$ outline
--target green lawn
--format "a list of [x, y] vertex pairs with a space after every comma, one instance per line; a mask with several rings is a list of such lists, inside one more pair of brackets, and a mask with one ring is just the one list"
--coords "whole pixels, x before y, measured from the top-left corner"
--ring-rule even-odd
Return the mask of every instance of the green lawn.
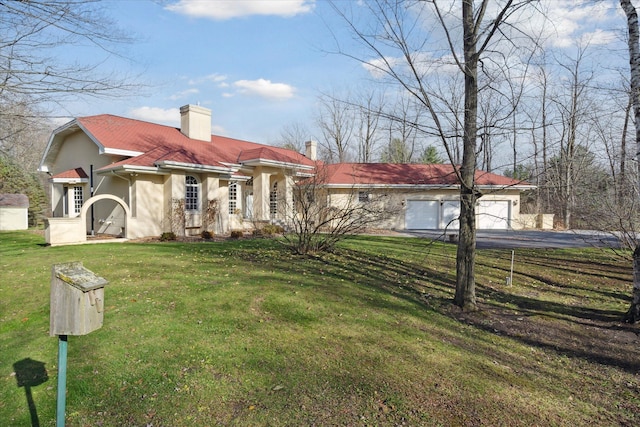
[[[640, 344], [638, 327], [619, 323], [631, 295], [630, 263], [601, 250], [516, 250], [513, 286], [505, 286], [512, 251], [478, 251], [477, 278], [480, 312], [464, 314], [451, 305], [455, 274], [455, 247], [419, 239], [388, 237], [356, 237], [340, 244], [338, 253], [310, 259], [292, 255], [273, 240], [182, 243], [175, 242], [119, 243], [45, 248], [42, 236], [28, 232], [1, 232], [0, 237], [0, 426], [23, 426], [55, 424], [58, 340], [48, 335], [51, 265], [81, 260], [86, 268], [107, 279], [104, 327], [88, 335], [68, 337], [67, 420], [68, 426], [278, 426], [451, 425], [522, 426], [640, 425]], [[44, 363], [49, 380], [29, 388], [34, 402], [30, 412], [25, 387], [18, 387], [13, 365], [27, 358]]]

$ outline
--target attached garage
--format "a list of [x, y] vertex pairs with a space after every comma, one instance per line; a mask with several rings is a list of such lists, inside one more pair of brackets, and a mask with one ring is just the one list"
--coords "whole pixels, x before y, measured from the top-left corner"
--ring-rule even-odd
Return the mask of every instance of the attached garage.
[[480, 200], [476, 209], [477, 211], [477, 223], [478, 229], [494, 230], [499, 229], [509, 229], [510, 220], [510, 201], [502, 201], [488, 200], [486, 201]]
[[[453, 230], [457, 230], [459, 227], [460, 204], [458, 200], [407, 200], [405, 218], [405, 227], [409, 230], [430, 229]], [[480, 200], [476, 208], [477, 218], [477, 225], [478, 229], [489, 229], [493, 230], [502, 229], [508, 229], [510, 226], [510, 202], [507, 200]]]
[[[379, 221], [373, 228], [382, 228], [400, 230], [441, 230], [454, 235], [459, 228], [460, 204], [460, 188], [457, 171], [454, 166], [443, 164], [342, 163], [326, 165], [326, 182], [321, 185], [327, 189], [330, 196], [339, 195], [341, 197], [329, 197], [329, 203], [337, 206], [336, 201], [349, 200], [360, 203], [359, 194], [364, 192], [375, 197], [390, 208], [391, 215]], [[478, 229], [495, 230], [520, 229], [524, 227], [520, 214], [520, 192], [535, 189], [533, 185], [485, 171], [476, 171], [475, 180], [475, 187], [482, 196], [476, 206], [476, 225]]]

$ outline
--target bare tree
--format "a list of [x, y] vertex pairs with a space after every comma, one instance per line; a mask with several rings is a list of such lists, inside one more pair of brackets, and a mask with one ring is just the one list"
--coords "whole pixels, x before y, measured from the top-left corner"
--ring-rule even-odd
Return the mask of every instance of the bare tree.
[[530, 137], [533, 147], [533, 170], [532, 177], [536, 186], [535, 213], [545, 212], [550, 203], [548, 189], [542, 184], [546, 181], [549, 153], [549, 124], [550, 82], [551, 80], [549, 71], [545, 62], [545, 54], [536, 68], [536, 72], [533, 73], [534, 85], [537, 89], [532, 97], [534, 101], [528, 104], [532, 107], [526, 110], [527, 119], [530, 124]]
[[283, 148], [294, 150], [298, 152], [304, 153], [305, 147], [305, 142], [312, 139], [309, 130], [302, 124], [298, 122], [293, 122], [283, 127], [280, 133], [280, 137], [277, 145]]
[[564, 69], [568, 75], [564, 92], [553, 100], [561, 117], [558, 123], [561, 127], [560, 136], [560, 160], [556, 165], [563, 168], [557, 175], [557, 189], [560, 196], [562, 217], [565, 227], [571, 228], [572, 215], [576, 204], [576, 166], [574, 161], [576, 152], [576, 148], [579, 144], [581, 124], [586, 122], [587, 113], [592, 106], [587, 91], [589, 84], [593, 77], [593, 72], [589, 70], [583, 71], [588, 46], [578, 46], [575, 58], [568, 58], [557, 62], [560, 68]]
[[[512, 47], [522, 44], [518, 38], [523, 36], [513, 25], [525, 7], [534, 1], [521, 0], [482, 1], [464, 0], [460, 3], [442, 2], [435, 0], [422, 2], [383, 0], [369, 1], [361, 8], [370, 11], [367, 28], [360, 27], [354, 18], [343, 11], [334, 3], [334, 8], [344, 20], [356, 39], [374, 56], [373, 60], [345, 52], [343, 53], [362, 62], [376, 73], [387, 77], [398, 84], [428, 111], [431, 132], [442, 144], [451, 162], [454, 158], [451, 136], [445, 127], [446, 116], [438, 103], [438, 96], [429, 85], [428, 78], [436, 65], [445, 66], [451, 74], [454, 67], [464, 78], [464, 114], [462, 162], [456, 172], [460, 188], [460, 225], [456, 264], [456, 288], [454, 303], [464, 309], [474, 310], [476, 306], [475, 283], [475, 247], [476, 241], [475, 204], [481, 193], [475, 183], [475, 175], [477, 156], [479, 79], [488, 67], [493, 67], [506, 57], [501, 56], [501, 43]], [[446, 55], [428, 55], [429, 34], [438, 31], [448, 48]], [[433, 28], [425, 29], [434, 18]]]
[[390, 106], [391, 110], [384, 115], [387, 123], [386, 130], [388, 134], [387, 143], [383, 145], [380, 157], [381, 161], [385, 162], [400, 163], [410, 163], [413, 159], [415, 154], [418, 149], [418, 139], [417, 124], [425, 110], [410, 97], [405, 94], [401, 94], [393, 105]]
[[[117, 45], [131, 42], [103, 12], [104, 6], [96, 0], [77, 0], [57, 1], [32, 0], [28, 1], [0, 1], [0, 99], [29, 99], [31, 103], [39, 104], [83, 96], [124, 95], [133, 87], [126, 77], [120, 77], [114, 72], [105, 72], [104, 62], [110, 57], [118, 56]], [[56, 53], [63, 49], [69, 50], [79, 44], [90, 44], [105, 54], [100, 58], [93, 57], [88, 61], [63, 62]]]
[[331, 192], [327, 186], [331, 166], [318, 163], [313, 176], [298, 182], [293, 187], [291, 201], [283, 197], [279, 200], [278, 208], [287, 225], [287, 230], [282, 237], [292, 251], [299, 254], [306, 254], [331, 251], [339, 241], [350, 235], [361, 233], [366, 229], [398, 215], [401, 206], [393, 202], [384, 192], [366, 191], [359, 191], [355, 186], [345, 191]]
[[53, 125], [48, 126], [46, 121], [37, 118], [46, 114], [26, 100], [15, 99], [9, 100], [0, 98], [0, 156], [4, 156], [12, 160], [15, 164], [20, 166], [26, 171], [35, 171], [39, 163], [41, 154], [45, 147], [50, 133], [53, 129]]
[[319, 98], [319, 109], [317, 119], [317, 124], [320, 129], [323, 136], [323, 140], [321, 144], [328, 154], [328, 161], [332, 163], [335, 162], [345, 162], [349, 160], [351, 155], [350, 149], [355, 126], [354, 115], [354, 107], [348, 103], [334, 95], [323, 94]]
[[355, 107], [355, 136], [357, 144], [357, 161], [363, 163], [370, 163], [374, 161], [373, 156], [380, 139], [380, 121], [382, 117], [385, 106], [384, 95], [372, 91], [368, 92], [362, 92], [350, 101]]
[[[640, 153], [640, 30], [638, 22], [638, 15], [636, 9], [630, 0], [620, 0], [621, 7], [625, 13], [627, 19], [629, 60], [630, 64], [630, 82], [632, 102], [634, 114], [636, 150], [636, 159]], [[631, 304], [625, 318], [629, 322], [634, 323], [640, 320], [640, 242], [636, 241], [633, 256], [633, 268], [634, 274], [632, 298]], [[637, 177], [640, 180], [640, 172]], [[636, 199], [639, 194], [635, 194]], [[640, 187], [640, 181], [637, 186]]]

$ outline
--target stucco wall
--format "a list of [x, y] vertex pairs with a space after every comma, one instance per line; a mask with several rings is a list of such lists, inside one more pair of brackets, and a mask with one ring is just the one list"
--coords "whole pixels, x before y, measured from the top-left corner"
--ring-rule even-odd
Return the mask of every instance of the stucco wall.
[[0, 206], [0, 230], [6, 231], [11, 230], [24, 230], [28, 229], [28, 208]]
[[[436, 200], [440, 201], [453, 200], [459, 200], [459, 191], [454, 189], [450, 190], [415, 190], [373, 189], [369, 191], [373, 200], [384, 201], [388, 209], [396, 213], [395, 215], [389, 218], [372, 225], [374, 227], [386, 229], [396, 229], [401, 230], [406, 228], [405, 222], [406, 206], [406, 200]], [[519, 229], [523, 228], [523, 224], [519, 219], [520, 212], [519, 191], [515, 190], [505, 190], [484, 195], [480, 200], [495, 201], [508, 201], [510, 205], [511, 218], [510, 227], [514, 229]], [[329, 199], [332, 206], [343, 208], [350, 203], [358, 203], [358, 192], [363, 190], [351, 188], [345, 189], [331, 189]]]
[[[51, 192], [53, 217], [63, 217], [63, 199], [64, 193], [63, 189], [65, 185], [71, 186], [78, 185], [83, 187], [83, 197], [86, 202], [91, 196], [91, 169], [93, 165], [94, 175], [94, 195], [107, 194], [115, 195], [130, 204], [129, 185], [130, 175], [117, 176], [113, 173], [105, 174], [97, 174], [97, 170], [118, 160], [118, 157], [107, 155], [100, 155], [98, 146], [83, 132], [78, 131], [66, 137], [53, 163], [55, 167], [50, 170], [51, 175], [55, 175], [71, 169], [82, 168], [89, 177], [88, 182], [73, 184], [53, 183]], [[92, 228], [97, 232], [113, 234], [118, 234], [124, 223], [124, 214], [117, 204], [110, 201], [101, 201], [93, 205], [93, 224], [91, 214], [87, 215], [86, 226], [89, 232]], [[71, 200], [69, 206], [70, 211], [73, 205]]]
[[49, 218], [45, 219], [45, 241], [52, 246], [76, 243], [81, 243], [86, 241], [86, 236], [85, 229], [82, 225], [80, 216], [75, 218]]
[[160, 236], [163, 231], [163, 226], [168, 209], [168, 202], [165, 202], [164, 191], [164, 186], [165, 176], [153, 175], [139, 175], [133, 180], [132, 197], [133, 201], [132, 206], [132, 220], [129, 228], [132, 238], [137, 238], [149, 236]]

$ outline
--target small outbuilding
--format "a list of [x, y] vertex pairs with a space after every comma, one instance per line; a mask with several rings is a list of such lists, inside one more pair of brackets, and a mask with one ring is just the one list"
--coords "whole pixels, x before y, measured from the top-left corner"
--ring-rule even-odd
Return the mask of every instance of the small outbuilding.
[[0, 231], [17, 230], [26, 230], [28, 227], [28, 216], [29, 200], [27, 196], [23, 194], [0, 194]]

